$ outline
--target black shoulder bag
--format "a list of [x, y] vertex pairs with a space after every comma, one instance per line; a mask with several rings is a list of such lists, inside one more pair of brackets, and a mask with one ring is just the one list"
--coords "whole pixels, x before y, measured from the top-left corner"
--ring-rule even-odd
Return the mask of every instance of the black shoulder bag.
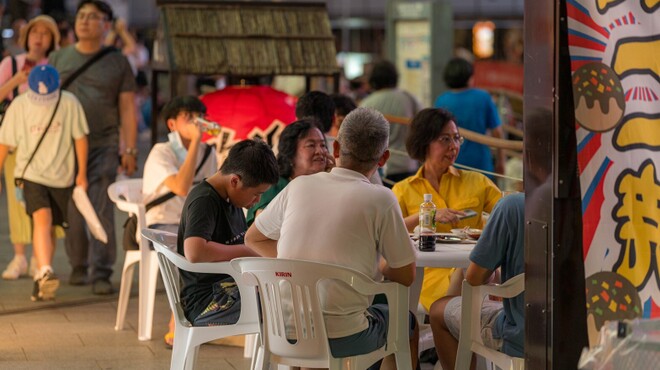
[[[0, 102], [0, 114], [1, 116], [0, 121], [0, 125], [1, 127], [6, 112], [13, 99], [5, 98], [4, 100]], [[16, 59], [12, 56], [11, 55], [12, 71], [12, 77], [16, 75], [17, 71], [17, 66]], [[18, 88], [18, 86], [13, 89], [13, 98], [17, 97], [19, 93]]]
[[113, 47], [105, 47], [98, 52], [69, 76], [61, 85], [61, 89], [63, 90], [67, 89], [70, 84], [85, 71], [92, 65], [102, 58], [104, 56], [108, 54], [113, 51], [118, 50]]
[[[124, 228], [122, 242], [123, 248], [125, 251], [134, 250], [139, 250], [139, 245], [136, 238], [137, 228], [138, 223], [136, 214], [130, 214], [123, 226]], [[145, 205], [145, 213], [154, 207], [161, 204], [175, 196], [174, 192], [168, 192], [151, 201]], [[196, 176], [206, 161], [211, 152], [212, 147], [207, 145], [202, 160], [195, 171], [195, 176]]]
[[52, 114], [50, 118], [49, 122], [36, 145], [24, 168], [20, 177], [15, 177], [14, 181], [16, 188], [22, 191], [24, 183], [24, 179], [23, 178], [29, 165], [33, 159], [37, 151], [41, 145], [54, 119], [54, 117], [58, 109], [60, 103], [62, 92], [60, 91]]

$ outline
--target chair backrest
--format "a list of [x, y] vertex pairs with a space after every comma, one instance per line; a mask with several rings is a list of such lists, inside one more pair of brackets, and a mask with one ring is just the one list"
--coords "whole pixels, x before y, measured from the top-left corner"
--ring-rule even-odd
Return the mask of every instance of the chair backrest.
[[108, 197], [116, 204], [117, 208], [130, 214], [135, 214], [137, 217], [138, 223], [136, 231], [136, 240], [141, 244], [141, 239], [140, 230], [147, 227], [145, 215], [146, 211], [142, 193], [142, 179], [127, 179], [114, 182], [108, 188]]
[[[264, 318], [263, 335], [266, 352], [279, 363], [291, 366], [330, 368], [336, 368], [340, 360], [333, 358], [330, 351], [321, 303], [323, 296], [319, 289], [329, 279], [343, 282], [363, 295], [374, 295], [380, 293], [385, 293], [390, 304], [390, 318], [387, 349], [389, 354], [397, 350], [396, 338], [405, 338], [405, 347], [409, 353], [407, 324], [408, 289], [398, 283], [377, 283], [360, 272], [340, 266], [316, 262], [296, 260], [265, 258], [239, 258], [231, 261], [236, 270], [254, 278], [253, 284], [258, 285]], [[365, 356], [355, 368], [365, 368], [383, 356], [383, 350]], [[398, 313], [401, 309], [405, 310], [406, 320], [402, 324], [397, 319]]]
[[481, 337], [481, 308], [484, 297], [491, 295], [504, 298], [512, 298], [517, 296], [524, 291], [524, 284], [525, 274], [521, 273], [508, 280], [504, 283], [500, 285], [490, 285], [472, 286], [464, 279], [462, 289], [461, 326], [461, 334], [459, 340], [458, 351], [455, 370], [469, 370], [473, 352], [482, 356], [504, 370], [524, 368], [524, 359], [512, 357], [503, 353], [485, 346]]
[[192, 326], [185, 316], [180, 298], [181, 284], [179, 269], [191, 272], [202, 273], [227, 274], [233, 277], [238, 287], [241, 299], [241, 312], [238, 322], [234, 325], [256, 325], [254, 332], [258, 332], [259, 318], [258, 304], [253, 282], [247, 282], [243, 276], [235, 270], [229, 262], [195, 263], [190, 262], [176, 251], [177, 235], [166, 231], [151, 229], [143, 229], [142, 234], [146, 240], [151, 241], [157, 254], [161, 273], [170, 305], [177, 321], [184, 326]]

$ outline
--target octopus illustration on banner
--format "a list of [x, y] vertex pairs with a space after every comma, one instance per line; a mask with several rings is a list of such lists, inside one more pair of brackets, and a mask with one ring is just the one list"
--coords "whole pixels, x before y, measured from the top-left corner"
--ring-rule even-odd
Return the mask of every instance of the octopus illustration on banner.
[[583, 215], [583, 253], [587, 286], [588, 312], [598, 329], [605, 319], [619, 317], [660, 317], [660, 45], [660, 0], [567, 0], [568, 36], [571, 65]]

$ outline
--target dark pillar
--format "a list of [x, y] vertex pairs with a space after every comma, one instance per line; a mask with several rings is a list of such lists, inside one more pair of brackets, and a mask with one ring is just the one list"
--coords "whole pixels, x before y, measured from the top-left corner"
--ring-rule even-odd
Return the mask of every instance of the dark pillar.
[[525, 2], [525, 82], [524, 113], [525, 146], [526, 240], [526, 366], [530, 369], [575, 369], [582, 349], [587, 344], [583, 262], [581, 241], [582, 232], [579, 184], [577, 170], [575, 127], [567, 39], [565, 0], [557, 0], [550, 2]]

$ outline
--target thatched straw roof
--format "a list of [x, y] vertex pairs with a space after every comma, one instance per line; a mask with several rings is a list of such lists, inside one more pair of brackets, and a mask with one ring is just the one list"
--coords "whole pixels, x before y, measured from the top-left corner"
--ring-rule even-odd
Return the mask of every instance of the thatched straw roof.
[[325, 5], [317, 3], [214, 2], [204, 1], [194, 2], [158, 1], [161, 13], [159, 31], [166, 48], [163, 54], [170, 70], [190, 74], [229, 74], [241, 76], [280, 75], [330, 75], [337, 72], [335, 43]]

